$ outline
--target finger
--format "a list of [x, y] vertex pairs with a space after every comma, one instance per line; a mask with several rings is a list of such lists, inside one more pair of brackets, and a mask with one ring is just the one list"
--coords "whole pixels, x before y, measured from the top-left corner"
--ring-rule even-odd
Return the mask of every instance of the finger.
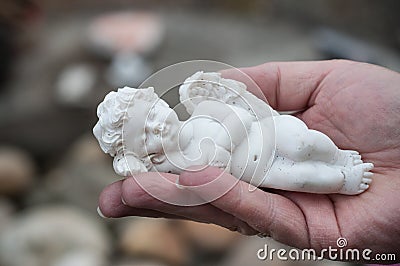
[[310, 245], [315, 249], [320, 251], [323, 248], [336, 245], [336, 241], [341, 235], [340, 229], [338, 225], [334, 204], [330, 198], [327, 195], [282, 191], [277, 192], [292, 201], [303, 211], [308, 227], [308, 233], [310, 237]]
[[[200, 171], [187, 171], [182, 173], [179, 178], [179, 183], [185, 186], [187, 189], [192, 191], [206, 200], [210, 200], [220, 194], [220, 197], [212, 201], [211, 204], [227, 213], [229, 213], [241, 220], [260, 232], [264, 232], [280, 242], [301, 248], [309, 247], [309, 243], [307, 225], [303, 214], [299, 208], [292, 202], [283, 196], [264, 192], [258, 189], [253, 189], [246, 183], [241, 181], [217, 168], [210, 168]], [[232, 188], [224, 193], [228, 188]]]
[[99, 204], [98, 209], [99, 215], [105, 218], [116, 218], [128, 216], [136, 216], [155, 217], [159, 217], [177, 219], [184, 218], [179, 216], [152, 210], [135, 208], [125, 205], [122, 201], [122, 185], [123, 181], [121, 180], [108, 185], [102, 192], [99, 197]]
[[[135, 178], [129, 178], [125, 179], [122, 185], [122, 199], [127, 205], [136, 209], [141, 209], [152, 210], [204, 223], [213, 223], [243, 234], [252, 235], [259, 233], [244, 222], [210, 204], [205, 204], [194, 206], [189, 206], [188, 202], [193, 202], [193, 198], [201, 199], [190, 191], [178, 188], [175, 183], [177, 176], [169, 174], [151, 172], [137, 175]], [[171, 182], [166, 182], [160, 181], [160, 174]], [[148, 188], [150, 187], [152, 188], [150, 194]]]
[[[274, 109], [282, 111], [302, 110], [315, 104], [315, 99], [320, 87], [324, 80], [332, 70], [343, 64], [349, 64], [350, 61], [338, 60], [332, 60], [330, 61], [291, 62], [272, 62], [252, 67], [236, 69], [230, 69], [221, 71], [223, 77], [234, 79], [244, 82], [247, 86], [248, 90], [260, 97], [257, 93], [260, 89], [267, 99], [268, 102]], [[259, 89], [255, 88], [257, 84]]]

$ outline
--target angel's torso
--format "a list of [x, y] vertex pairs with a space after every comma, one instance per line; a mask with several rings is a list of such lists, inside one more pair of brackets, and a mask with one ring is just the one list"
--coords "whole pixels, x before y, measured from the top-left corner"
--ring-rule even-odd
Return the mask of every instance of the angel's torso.
[[257, 121], [247, 112], [240, 111], [233, 114], [227, 113], [222, 121], [214, 118], [215, 114], [210, 113], [209, 108], [202, 108], [201, 111], [196, 112], [187, 123], [192, 123], [191, 127], [193, 131], [192, 138], [186, 148], [181, 151], [169, 152], [166, 160], [162, 163], [156, 166], [156, 170], [164, 172], [169, 172], [179, 174], [182, 170], [194, 165], [213, 165], [222, 168], [230, 167], [230, 173], [239, 178], [241, 177], [248, 181], [254, 176], [263, 177], [270, 165], [270, 160], [273, 155], [274, 144], [273, 139], [269, 139], [270, 133], [270, 125], [265, 121]]

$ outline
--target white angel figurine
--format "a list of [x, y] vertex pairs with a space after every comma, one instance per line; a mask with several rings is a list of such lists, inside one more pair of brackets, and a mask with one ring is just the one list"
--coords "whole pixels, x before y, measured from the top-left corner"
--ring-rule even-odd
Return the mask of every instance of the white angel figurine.
[[168, 172], [178, 174], [192, 165], [210, 165], [220, 167], [234, 176], [257, 186], [294, 191], [317, 193], [338, 193], [352, 195], [361, 193], [366, 190], [371, 182], [373, 163], [363, 163], [358, 152], [339, 149], [325, 134], [308, 128], [300, 119], [290, 115], [282, 115], [275, 111], [266, 103], [247, 91], [244, 84], [234, 80], [222, 78], [219, 73], [209, 73], [197, 72], [186, 80], [179, 88], [180, 100], [191, 116], [187, 121], [179, 121], [176, 113], [161, 99], [154, 92], [154, 88], [136, 89], [127, 87], [109, 93], [98, 107], [97, 112], [99, 119], [93, 130], [103, 151], [114, 157], [113, 167], [119, 175], [126, 176], [141, 172], [152, 171]]

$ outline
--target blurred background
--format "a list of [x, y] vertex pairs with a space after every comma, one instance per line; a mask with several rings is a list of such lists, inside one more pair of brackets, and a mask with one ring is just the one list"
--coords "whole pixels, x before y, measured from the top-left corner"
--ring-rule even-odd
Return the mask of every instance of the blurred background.
[[[256, 253], [266, 242], [271, 247], [279, 248], [284, 246], [270, 240], [253, 237], [244, 237], [219, 227], [188, 222], [138, 218], [102, 219], [96, 213], [97, 197], [104, 186], [119, 179], [113, 172], [110, 158], [102, 153], [90, 131], [97, 120], [96, 107], [108, 91], [124, 85], [137, 86], [152, 73], [166, 66], [186, 60], [205, 59], [220, 61], [237, 67], [250, 66], [270, 61], [309, 60], [344, 58], [382, 65], [400, 71], [400, 1], [347, 0], [221, 0], [166, 0], [162, 1], [144, 0], [131, 1], [125, 0], [1, 0], [0, 6], [0, 266], [69, 266], [200, 265], [288, 265], [301, 263], [288, 261], [257, 261]], [[335, 265], [347, 263], [324, 261], [317, 264]], [[304, 265], [313, 265], [317, 262], [300, 262]]]

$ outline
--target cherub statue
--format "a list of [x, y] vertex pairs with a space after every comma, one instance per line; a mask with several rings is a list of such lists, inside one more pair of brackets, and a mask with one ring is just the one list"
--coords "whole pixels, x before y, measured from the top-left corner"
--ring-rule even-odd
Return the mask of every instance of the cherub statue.
[[135, 89], [127, 87], [109, 93], [98, 107], [97, 112], [99, 119], [93, 130], [103, 151], [114, 157], [113, 167], [119, 175], [126, 176], [141, 172], [152, 171], [168, 172], [177, 174], [193, 165], [208, 165], [220, 167], [238, 178], [258, 186], [285, 190], [318, 193], [338, 193], [352, 195], [361, 193], [367, 189], [371, 183], [373, 164], [363, 162], [358, 152], [339, 149], [328, 136], [318, 131], [308, 129], [304, 122], [293, 116], [280, 114], [271, 108], [268, 104], [247, 91], [245, 84], [238, 81], [222, 78], [220, 73], [197, 72], [186, 80], [179, 88], [180, 100], [191, 117], [186, 121], [179, 121], [177, 114], [170, 108], [166, 102], [158, 97], [153, 88]]

